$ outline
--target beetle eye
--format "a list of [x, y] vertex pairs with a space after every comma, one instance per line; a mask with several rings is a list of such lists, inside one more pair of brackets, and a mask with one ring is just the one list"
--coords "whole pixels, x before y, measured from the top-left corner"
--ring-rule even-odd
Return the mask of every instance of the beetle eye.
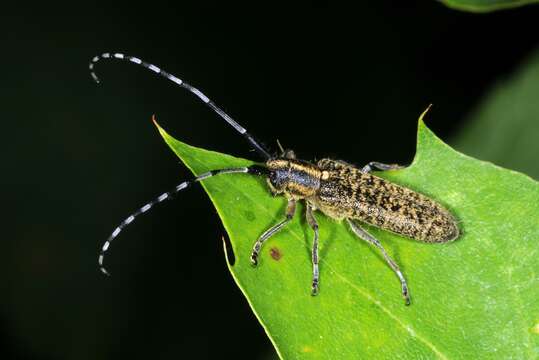
[[272, 185], [276, 187], [276, 177], [277, 179], [276, 171], [270, 171], [268, 177]]
[[282, 173], [283, 172], [278, 170], [274, 170], [269, 172], [269, 176], [268, 177], [272, 185], [275, 189], [282, 189], [284, 185], [285, 179]]

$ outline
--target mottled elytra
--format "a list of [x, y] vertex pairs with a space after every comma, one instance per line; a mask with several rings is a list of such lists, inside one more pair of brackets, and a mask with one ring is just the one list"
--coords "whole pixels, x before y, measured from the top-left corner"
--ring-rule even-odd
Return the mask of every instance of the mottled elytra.
[[175, 194], [195, 183], [217, 175], [239, 173], [266, 177], [269, 190], [275, 195], [282, 195], [289, 199], [284, 219], [262, 233], [254, 244], [250, 258], [251, 263], [256, 267], [261, 249], [266, 240], [284, 228], [294, 216], [297, 202], [303, 200], [306, 204], [306, 219], [314, 234], [312, 250], [312, 270], [311, 295], [317, 295], [319, 288], [319, 255], [318, 251], [319, 231], [314, 211], [319, 211], [332, 219], [345, 220], [353, 234], [376, 247], [380, 251], [389, 267], [394, 271], [401, 283], [402, 294], [407, 305], [411, 302], [408, 287], [404, 276], [395, 261], [389, 256], [380, 242], [359, 224], [364, 223], [416, 240], [429, 243], [445, 243], [456, 239], [460, 235], [456, 220], [449, 211], [433, 200], [421, 194], [371, 174], [372, 169], [386, 170], [401, 169], [401, 166], [372, 162], [360, 168], [340, 160], [322, 159], [315, 163], [297, 159], [293, 151], [284, 149], [279, 145], [280, 150], [275, 156], [262, 144], [200, 91], [182, 80], [138, 58], [118, 53], [105, 53], [93, 58], [89, 65], [92, 78], [100, 82], [94, 71], [95, 64], [102, 59], [114, 59], [126, 61], [142, 66], [186, 89], [199, 98], [245, 138], [264, 160], [263, 164], [246, 167], [218, 169], [204, 173], [191, 180], [182, 182], [169, 192], [165, 192], [130, 215], [114, 230], [102, 247], [98, 262], [102, 272], [108, 274], [103, 265], [104, 255], [111, 243], [127, 225], [131, 223], [137, 216], [148, 211], [155, 205], [171, 198]]

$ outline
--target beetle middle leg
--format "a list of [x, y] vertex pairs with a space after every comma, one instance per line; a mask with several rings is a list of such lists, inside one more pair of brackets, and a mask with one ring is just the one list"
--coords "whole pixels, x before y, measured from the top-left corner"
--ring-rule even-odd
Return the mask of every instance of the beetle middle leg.
[[371, 162], [370, 162], [361, 169], [362, 173], [367, 173], [372, 172], [373, 168], [384, 171], [402, 169], [406, 167], [396, 164], [386, 164], [378, 162], [373, 161]]
[[312, 206], [307, 202], [306, 214], [306, 218], [309, 225], [314, 231], [314, 237], [312, 251], [312, 257], [313, 273], [311, 293], [314, 296], [318, 294], [319, 280], [319, 258], [318, 249], [319, 229], [318, 224], [314, 216]]
[[401, 283], [402, 290], [402, 294], [405, 300], [407, 306], [410, 304], [410, 300], [407, 283], [398, 265], [394, 261], [386, 252], [381, 243], [373, 236], [359, 226], [351, 220], [347, 218], [347, 221], [354, 233], [360, 238], [377, 247], [381, 252], [385, 260], [395, 273], [398, 277]]
[[286, 218], [282, 221], [273, 226], [264, 232], [258, 239], [254, 244], [250, 259], [253, 266], [256, 266], [258, 263], [258, 257], [263, 243], [273, 235], [280, 231], [287, 223], [291, 221], [295, 213], [296, 205], [296, 200], [290, 199], [288, 201], [286, 212]]

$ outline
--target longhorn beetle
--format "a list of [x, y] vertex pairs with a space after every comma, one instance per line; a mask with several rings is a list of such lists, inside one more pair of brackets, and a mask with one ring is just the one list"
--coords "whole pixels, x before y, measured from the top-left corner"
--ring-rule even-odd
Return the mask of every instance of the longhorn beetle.
[[315, 163], [297, 159], [293, 150], [284, 150], [279, 143], [280, 153], [275, 155], [200, 91], [182, 80], [141, 59], [119, 53], [105, 53], [93, 58], [88, 66], [95, 82], [100, 83], [94, 70], [95, 64], [102, 59], [112, 59], [128, 61], [150, 70], [194, 94], [245, 138], [264, 160], [263, 164], [245, 167], [217, 169], [202, 174], [191, 180], [182, 182], [169, 192], [165, 192], [130, 215], [114, 230], [102, 247], [98, 261], [101, 271], [109, 275], [103, 264], [104, 256], [111, 243], [127, 225], [133, 222], [136, 217], [148, 211], [155, 205], [171, 198], [175, 194], [187, 188], [191, 185], [217, 175], [240, 173], [266, 177], [269, 189], [274, 195], [283, 194], [288, 201], [284, 219], [265, 231], [254, 243], [250, 259], [253, 266], [258, 265], [258, 257], [263, 245], [270, 237], [283, 229], [294, 216], [297, 202], [303, 200], [306, 204], [306, 219], [314, 234], [312, 253], [312, 272], [311, 295], [317, 295], [319, 288], [319, 256], [318, 252], [319, 230], [313, 211], [317, 210], [335, 220], [345, 220], [354, 234], [361, 239], [376, 247], [382, 254], [386, 262], [400, 280], [402, 292], [406, 305], [411, 304], [407, 283], [399, 267], [387, 253], [380, 242], [358, 224], [365, 223], [419, 241], [430, 243], [445, 243], [456, 239], [460, 235], [456, 220], [450, 212], [437, 202], [417, 192], [395, 184], [371, 174], [373, 168], [384, 170], [401, 169], [400, 165], [371, 162], [360, 169], [343, 161], [324, 158]]

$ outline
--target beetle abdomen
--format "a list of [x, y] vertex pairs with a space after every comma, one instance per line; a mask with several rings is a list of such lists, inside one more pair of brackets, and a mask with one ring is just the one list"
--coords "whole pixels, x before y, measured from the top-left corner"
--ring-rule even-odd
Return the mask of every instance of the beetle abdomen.
[[438, 203], [423, 195], [411, 190], [370, 174], [363, 173], [359, 169], [340, 163], [336, 165], [331, 161], [325, 159], [317, 164], [331, 170], [326, 170], [322, 178], [316, 200], [312, 200], [320, 211], [333, 218], [340, 219], [348, 218], [355, 219], [398, 234], [420, 241], [432, 243], [448, 242], [457, 238], [459, 234], [458, 226], [453, 216]]

